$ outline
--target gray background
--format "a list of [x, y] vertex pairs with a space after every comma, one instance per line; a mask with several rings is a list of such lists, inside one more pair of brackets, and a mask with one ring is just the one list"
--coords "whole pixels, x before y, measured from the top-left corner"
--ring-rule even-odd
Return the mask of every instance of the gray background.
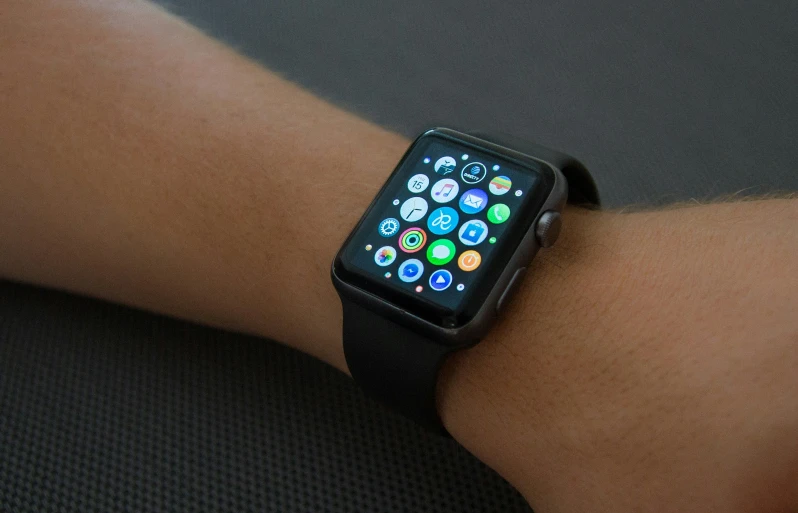
[[706, 199], [743, 191], [750, 194], [798, 189], [794, 144], [798, 135], [798, 57], [798, 30], [794, 27], [798, 8], [793, 0], [757, 2], [733, 0], [662, 2], [507, 1], [497, 2], [402, 0], [347, 2], [323, 0], [289, 2], [187, 0], [171, 3], [173, 9], [261, 62], [331, 100], [410, 137], [432, 124], [494, 129], [520, 135], [579, 156], [596, 175], [604, 197], [612, 205]]
[[[183, 0], [170, 3], [170, 9], [318, 94], [410, 137], [431, 125], [502, 130], [571, 152], [593, 169], [608, 205], [646, 204], [798, 189], [798, 174], [794, 171], [798, 75], [798, 9], [794, 1], [611, 2], [432, 2], [417, 0], [368, 2], [217, 0]], [[280, 511], [526, 511], [523, 501], [508, 485], [452, 442], [435, 439], [366, 399], [346, 378], [323, 364], [273, 343], [213, 330], [67, 294], [0, 282], [0, 511]]]

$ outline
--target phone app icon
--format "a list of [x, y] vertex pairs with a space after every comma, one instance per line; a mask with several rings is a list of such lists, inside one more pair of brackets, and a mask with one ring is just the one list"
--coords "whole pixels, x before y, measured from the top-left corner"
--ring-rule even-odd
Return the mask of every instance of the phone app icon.
[[399, 245], [402, 250], [407, 253], [413, 253], [419, 251], [424, 245], [426, 241], [426, 234], [421, 228], [413, 227], [414, 228], [409, 228], [402, 233], [399, 238]]
[[446, 289], [451, 285], [452, 281], [452, 274], [446, 270], [442, 269], [436, 271], [431, 275], [429, 280], [429, 284], [432, 289], [436, 291], [442, 291]]
[[434, 184], [431, 189], [431, 198], [438, 203], [446, 203], [456, 198], [459, 191], [459, 185], [454, 179], [442, 179]]
[[391, 237], [397, 233], [399, 229], [400, 225], [398, 220], [394, 218], [387, 218], [380, 222], [378, 229], [378, 233], [383, 237]]
[[450, 232], [456, 228], [459, 222], [459, 215], [455, 209], [448, 207], [440, 207], [432, 212], [429, 217], [427, 222], [429, 230], [434, 234], [439, 235], [444, 235]]
[[512, 186], [512, 182], [510, 178], [506, 176], [497, 176], [492, 179], [489, 184], [489, 190], [492, 194], [497, 195], [503, 195], [510, 191]]
[[424, 191], [428, 186], [430, 181], [428, 177], [424, 174], [416, 174], [408, 180], [407, 186], [408, 190], [412, 193], [420, 193]]
[[465, 183], [473, 185], [483, 180], [487, 173], [486, 167], [482, 163], [474, 162], [466, 165], [461, 172], [461, 178]]
[[510, 215], [510, 210], [508, 206], [504, 204], [496, 204], [489, 208], [487, 215], [488, 221], [494, 224], [500, 224], [506, 222]]
[[488, 196], [483, 190], [474, 188], [467, 191], [463, 194], [459, 202], [459, 206], [462, 211], [467, 214], [475, 214], [483, 210], [488, 205]]
[[383, 267], [387, 266], [391, 264], [395, 261], [397, 255], [396, 251], [393, 247], [389, 246], [383, 246], [376, 251], [374, 258], [376, 264]]
[[444, 156], [437, 160], [434, 165], [434, 169], [436, 173], [441, 175], [446, 176], [452, 173], [456, 168], [457, 163], [456, 159], [450, 156]]
[[463, 252], [458, 259], [458, 265], [461, 270], [468, 272], [472, 271], [478, 268], [481, 263], [481, 255], [476, 251], [472, 250], [468, 250]]
[[398, 275], [401, 281], [409, 283], [415, 282], [422, 276], [424, 269], [423, 263], [417, 259], [409, 259], [401, 264], [398, 270]]
[[434, 242], [428, 247], [427, 254], [427, 258], [433, 265], [444, 265], [451, 261], [455, 257], [456, 249], [454, 243], [446, 239], [441, 239]]
[[428, 204], [426, 200], [420, 197], [413, 197], [405, 201], [400, 208], [400, 215], [405, 221], [412, 222], [419, 220], [426, 215], [428, 208]]
[[462, 225], [459, 231], [459, 238], [462, 243], [468, 246], [474, 246], [479, 244], [484, 241], [487, 236], [488, 230], [487, 224], [479, 220], [472, 220]]

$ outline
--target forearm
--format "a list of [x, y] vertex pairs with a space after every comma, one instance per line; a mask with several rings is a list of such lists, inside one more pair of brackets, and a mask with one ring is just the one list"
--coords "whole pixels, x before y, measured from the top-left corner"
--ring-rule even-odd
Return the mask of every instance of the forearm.
[[[334, 254], [405, 149], [408, 141], [337, 109], [239, 57], [192, 28], [148, 4], [124, 0], [69, 5], [54, 0], [4, 3], [0, 32], [0, 120], [0, 275], [80, 292], [194, 320], [274, 338], [344, 369], [340, 304], [330, 282], [329, 267]], [[778, 201], [633, 215], [567, 211], [563, 238], [554, 249], [541, 253], [515, 303], [485, 342], [449, 361], [441, 380], [440, 407], [445, 423], [456, 438], [520, 487], [537, 505], [562, 507], [563, 488], [596, 489], [623, 490], [634, 476], [656, 477], [637, 468], [651, 462], [670, 480], [682, 461], [655, 459], [686, 457], [633, 428], [685, 400], [711, 401], [705, 385], [717, 373], [750, 372], [748, 365], [773, 365], [756, 389], [778, 403], [787, 419], [797, 420], [787, 394], [798, 395], [798, 385], [789, 371], [798, 359], [795, 348], [796, 203]], [[765, 323], [780, 329], [752, 348], [750, 326]], [[783, 459], [797, 450], [785, 440], [773, 468], [796, 468]], [[663, 496], [663, 483], [650, 483], [651, 497]], [[735, 416], [736, 428], [753, 429]], [[699, 366], [714, 359], [725, 367]]]
[[328, 275], [332, 256], [406, 147], [407, 141], [327, 104], [235, 54], [184, 23], [147, 3], [134, 1], [72, 2], [26, 0], [3, 5], [0, 18], [0, 120], [0, 241], [0, 275], [84, 293], [198, 321], [275, 338], [344, 368], [340, 339], [340, 312]]
[[798, 505], [798, 325], [796, 290], [798, 283], [798, 203], [794, 199], [709, 205], [678, 210], [630, 214], [570, 211], [564, 220], [564, 233], [555, 247], [538, 255], [516, 300], [484, 342], [450, 360], [439, 392], [445, 421], [459, 441], [517, 485], [539, 511], [793, 511]]

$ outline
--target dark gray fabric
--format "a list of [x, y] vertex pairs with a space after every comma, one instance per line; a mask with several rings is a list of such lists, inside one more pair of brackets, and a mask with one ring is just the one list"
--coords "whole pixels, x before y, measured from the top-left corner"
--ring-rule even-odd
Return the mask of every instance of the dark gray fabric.
[[248, 0], [172, 0], [173, 9], [262, 62], [328, 98], [410, 137], [433, 124], [520, 135], [545, 145], [572, 153], [597, 175], [603, 199], [610, 205], [705, 199], [738, 192], [755, 193], [798, 189], [795, 142], [798, 138], [798, 58], [797, 4], [794, 0], [666, 2], [647, 0], [633, 3], [615, 0], [602, 2], [514, 0], [500, 2], [403, 0], [341, 2], [322, 0], [263, 2]]
[[528, 509], [513, 489], [455, 443], [427, 433], [408, 420], [386, 412], [363, 395], [347, 377], [316, 360], [273, 343], [196, 326], [105, 303], [19, 285], [0, 283], [0, 512], [58, 512], [276, 512], [520, 512]]
[[[433, 124], [513, 133], [576, 154], [596, 173], [603, 198], [611, 205], [707, 198], [739, 191], [754, 193], [798, 189], [794, 144], [798, 131], [796, 3], [786, 0], [763, 3], [720, 0], [701, 2], [483, 2], [403, 0], [364, 2], [217, 0], [170, 1], [173, 10], [321, 95], [409, 136]], [[523, 501], [508, 485], [450, 441], [437, 440], [365, 399], [344, 376], [312, 359], [269, 342], [233, 335], [65, 294], [0, 282], [0, 512], [112, 511], [439, 512], [526, 511]]]

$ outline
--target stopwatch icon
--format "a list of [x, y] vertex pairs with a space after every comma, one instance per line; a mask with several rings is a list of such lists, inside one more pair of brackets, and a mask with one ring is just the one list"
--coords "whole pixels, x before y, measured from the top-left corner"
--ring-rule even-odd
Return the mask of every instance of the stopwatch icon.
[[400, 225], [398, 220], [394, 218], [387, 218], [382, 221], [379, 225], [378, 230], [379, 234], [384, 237], [390, 237], [396, 234], [399, 230]]

